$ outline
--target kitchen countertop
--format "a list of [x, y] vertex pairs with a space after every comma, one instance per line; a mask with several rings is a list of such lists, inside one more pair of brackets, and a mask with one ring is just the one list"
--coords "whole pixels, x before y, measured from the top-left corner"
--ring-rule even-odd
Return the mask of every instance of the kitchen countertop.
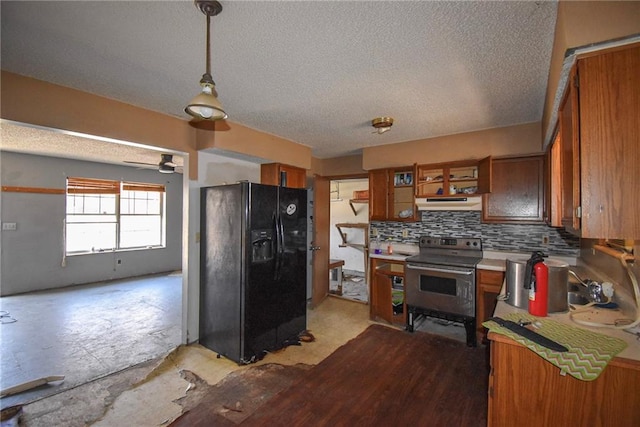
[[382, 253], [384, 254], [378, 254], [372, 253], [368, 256], [371, 258], [383, 259], [397, 261], [405, 261], [407, 257], [412, 255], [400, 254], [396, 254], [396, 253], [389, 255], [391, 254]]
[[[640, 342], [635, 335], [618, 329], [589, 327], [578, 324], [571, 320], [568, 311], [561, 313], [551, 313], [545, 318], [575, 327], [621, 339], [627, 343], [627, 347], [615, 357], [618, 359], [630, 359], [634, 364], [640, 363]], [[525, 314], [529, 311], [514, 307], [508, 304], [504, 301], [498, 300], [494, 314], [495, 317], [503, 317], [508, 314], [515, 313], [521, 313]], [[594, 309], [592, 317], [594, 321], [598, 322], [598, 317], [606, 315], [607, 309]], [[501, 293], [503, 295], [505, 291], [504, 283]]]
[[380, 254], [376, 254], [372, 252], [369, 253], [369, 257], [372, 258], [384, 259], [398, 261], [405, 261], [406, 258], [410, 256], [416, 255], [420, 252], [417, 244], [411, 244], [393, 243], [393, 253], [391, 254], [386, 253], [386, 251]]
[[[529, 253], [508, 252], [496, 251], [483, 251], [483, 258], [477, 266], [478, 269], [497, 271], [506, 271], [506, 259], [526, 260], [530, 258], [531, 254]], [[578, 263], [576, 257], [552, 255], [547, 258], [547, 259], [565, 262], [570, 266], [574, 266]]]

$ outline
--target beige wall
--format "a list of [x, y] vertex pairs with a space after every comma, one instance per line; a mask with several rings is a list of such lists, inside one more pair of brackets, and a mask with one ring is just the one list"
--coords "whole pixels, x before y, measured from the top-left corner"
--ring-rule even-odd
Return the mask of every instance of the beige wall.
[[228, 121], [222, 122], [203, 122], [198, 124], [196, 144], [198, 150], [213, 148], [239, 153], [268, 160], [264, 163], [282, 163], [306, 169], [311, 169], [311, 148], [307, 146], [273, 135], [261, 132], [239, 124]]
[[195, 130], [189, 126], [187, 122], [176, 118], [84, 92], [7, 72], [2, 70], [1, 79], [1, 118], [28, 124], [133, 142], [185, 152], [189, 154], [191, 175], [197, 176], [197, 157], [195, 153]]
[[556, 92], [557, 91], [565, 53], [567, 49], [578, 47], [640, 33], [640, 1], [559, 1], [556, 29], [543, 116], [543, 135], [546, 135], [548, 126], [555, 126], [555, 123], [549, 123], [551, 115]]
[[427, 164], [469, 159], [479, 159], [490, 155], [495, 156], [513, 155], [537, 153], [541, 152], [542, 143], [540, 122], [525, 124], [465, 133], [374, 147], [368, 147], [363, 150], [363, 169], [368, 170], [388, 167], [403, 166], [414, 164]]
[[190, 180], [196, 180], [198, 171], [197, 150], [208, 148], [216, 148], [261, 158], [269, 162], [285, 163], [307, 169], [311, 169], [311, 149], [303, 145], [245, 127], [229, 121], [216, 123], [204, 122], [195, 127], [188, 121], [99, 96], [8, 72], [1, 71], [1, 118], [23, 123], [149, 145], [189, 153]]
[[362, 155], [353, 155], [326, 159], [320, 159], [314, 158], [312, 162], [312, 167], [311, 172], [322, 176], [331, 177], [341, 177], [361, 175], [366, 173], [362, 166]]

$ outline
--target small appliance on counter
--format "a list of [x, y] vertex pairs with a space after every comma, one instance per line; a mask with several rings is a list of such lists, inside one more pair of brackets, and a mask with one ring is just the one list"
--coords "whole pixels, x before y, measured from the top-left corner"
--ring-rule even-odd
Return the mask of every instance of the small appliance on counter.
[[[542, 261], [548, 270], [547, 313], [553, 313], [564, 312], [568, 311], [568, 283], [569, 265], [562, 261], [546, 259]], [[518, 258], [520, 259], [506, 259], [506, 277], [505, 302], [512, 306], [523, 309], [528, 310], [529, 298], [529, 290], [525, 286], [525, 279], [527, 267], [527, 259]]]

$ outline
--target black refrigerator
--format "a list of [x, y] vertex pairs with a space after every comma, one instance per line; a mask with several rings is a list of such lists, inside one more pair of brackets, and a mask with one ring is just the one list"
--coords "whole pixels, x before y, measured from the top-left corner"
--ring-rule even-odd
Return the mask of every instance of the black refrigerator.
[[260, 359], [268, 352], [298, 342], [298, 335], [306, 329], [307, 209], [307, 190], [243, 182], [235, 184], [201, 188], [201, 275], [200, 298], [200, 344], [240, 364], [251, 363]]

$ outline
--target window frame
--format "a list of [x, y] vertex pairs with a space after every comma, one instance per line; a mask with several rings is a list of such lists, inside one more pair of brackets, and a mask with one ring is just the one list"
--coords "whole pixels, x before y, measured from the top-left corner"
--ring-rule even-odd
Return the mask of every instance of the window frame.
[[[89, 178], [67, 177], [67, 183], [65, 197], [64, 246], [64, 255], [69, 256], [100, 253], [116, 252], [162, 248], [166, 248], [166, 237], [167, 233], [166, 226], [166, 186], [162, 184], [109, 180]], [[159, 243], [122, 247], [122, 217], [136, 217], [135, 213], [122, 214], [122, 201], [123, 191], [142, 191], [159, 194], [157, 213], [148, 214], [148, 204], [150, 199], [146, 198], [147, 204], [145, 215], [157, 216], [159, 220]], [[71, 251], [67, 250], [68, 242], [68, 228], [70, 224], [100, 224], [100, 221], [76, 222], [69, 222], [69, 216], [81, 217], [83, 215], [92, 216], [107, 215], [115, 217], [115, 221], [104, 222], [104, 224], [115, 223], [114, 247], [110, 248], [87, 249]], [[69, 195], [83, 195], [88, 194], [107, 195], [111, 194], [115, 196], [115, 213], [87, 213], [69, 212]], [[85, 209], [83, 200], [83, 210]]]

